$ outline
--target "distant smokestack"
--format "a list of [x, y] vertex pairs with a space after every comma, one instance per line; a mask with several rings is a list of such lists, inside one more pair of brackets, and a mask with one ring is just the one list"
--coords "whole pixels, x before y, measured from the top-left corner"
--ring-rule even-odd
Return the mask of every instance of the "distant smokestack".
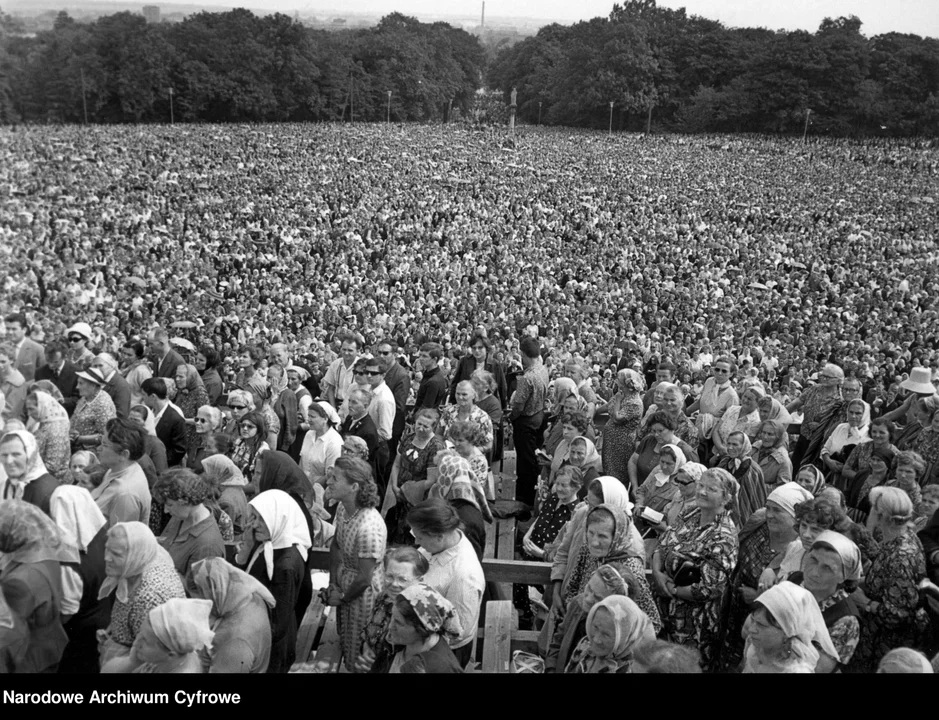
[[482, 5], [481, 26], [483, 29], [485, 26], [485, 0], [483, 0]]

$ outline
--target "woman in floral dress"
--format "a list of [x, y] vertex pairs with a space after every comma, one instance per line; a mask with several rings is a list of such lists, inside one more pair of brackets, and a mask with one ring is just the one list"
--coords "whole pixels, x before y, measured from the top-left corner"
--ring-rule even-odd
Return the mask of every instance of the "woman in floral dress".
[[630, 369], [623, 369], [617, 373], [616, 381], [618, 390], [606, 407], [609, 413], [609, 419], [603, 431], [602, 457], [604, 472], [618, 479], [625, 484], [629, 478], [627, 470], [628, 462], [635, 450], [638, 429], [643, 414], [642, 395], [645, 385], [641, 375]]

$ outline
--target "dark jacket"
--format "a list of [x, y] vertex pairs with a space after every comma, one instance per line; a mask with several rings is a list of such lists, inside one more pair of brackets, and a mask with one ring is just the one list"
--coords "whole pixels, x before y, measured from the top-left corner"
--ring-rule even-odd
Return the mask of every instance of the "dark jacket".
[[[507, 407], [508, 401], [507, 383], [502, 365], [488, 355], [483, 365], [483, 369], [493, 374], [497, 387], [495, 394], [503, 408]], [[449, 397], [450, 404], [455, 403], [455, 394], [457, 385], [462, 381], [471, 379], [472, 374], [478, 367], [474, 356], [468, 355], [460, 359], [450, 384]]]
[[99, 672], [97, 630], [108, 628], [114, 594], [102, 600], [98, 600], [98, 592], [106, 577], [104, 556], [108, 527], [104, 525], [89, 545], [85, 552], [80, 553], [80, 565], [70, 564], [81, 576], [83, 592], [78, 612], [69, 618], [64, 627], [69, 639], [58, 670], [59, 674], [88, 673], [95, 673]]
[[131, 391], [129, 385], [120, 372], [115, 372], [104, 388], [106, 393], [110, 396], [114, 404], [118, 418], [128, 418], [131, 402]]
[[60, 372], [56, 372], [47, 364], [39, 368], [35, 374], [35, 380], [49, 380], [59, 389], [64, 399], [63, 405], [70, 416], [73, 412], [80, 397], [78, 393], [76, 369], [72, 363], [66, 360]]
[[180, 465], [187, 451], [188, 446], [187, 435], [187, 426], [184, 419], [169, 405], [165, 410], [156, 426], [156, 434], [165, 447], [168, 466], [172, 467]]
[[156, 368], [155, 377], [175, 379], [177, 367], [186, 363], [181, 356], [171, 349], [157, 367], [157, 358], [151, 363]]
[[446, 379], [438, 366], [424, 373], [417, 393], [415, 409], [426, 408], [437, 409], [446, 402], [448, 384]]

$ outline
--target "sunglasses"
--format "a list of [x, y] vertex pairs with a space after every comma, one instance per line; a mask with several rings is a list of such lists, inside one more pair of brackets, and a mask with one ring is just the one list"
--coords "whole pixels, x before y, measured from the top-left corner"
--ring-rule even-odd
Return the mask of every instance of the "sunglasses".
[[234, 411], [237, 410], [245, 409], [248, 407], [245, 405], [237, 405], [233, 406], [229, 406], [230, 409]]
[[696, 482], [692, 479], [682, 479], [677, 476], [674, 480], [675, 483], [681, 486], [685, 486], [694, 484]]
[[385, 356], [393, 354], [392, 353], [392, 351], [378, 351], [378, 354], [381, 355]]
[[69, 342], [74, 343], [80, 342], [84, 340], [84, 338], [82, 337], [69, 337], [68, 340]]
[[195, 422], [200, 423], [206, 423], [210, 422], [206, 419], [197, 417], [195, 420]]
[[239, 426], [241, 430], [257, 429], [257, 426], [253, 424], [249, 423], [241, 423]]
[[380, 371], [365, 371], [363, 374], [371, 376], [378, 376], [384, 374]]
[[713, 372], [716, 373], [726, 374], [730, 372], [730, 369], [713, 368]]

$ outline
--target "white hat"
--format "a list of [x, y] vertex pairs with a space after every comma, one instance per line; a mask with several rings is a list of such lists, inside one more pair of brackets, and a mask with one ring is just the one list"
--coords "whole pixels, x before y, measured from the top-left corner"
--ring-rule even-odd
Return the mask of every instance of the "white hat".
[[67, 336], [73, 333], [81, 336], [89, 340], [92, 340], [92, 331], [89, 324], [82, 322], [76, 323], [67, 330], [65, 334]]
[[920, 367], [915, 367], [911, 369], [909, 378], [901, 383], [901, 388], [905, 389], [917, 394], [924, 395], [932, 395], [936, 393], [936, 388], [932, 383], [932, 373], [928, 368]]

